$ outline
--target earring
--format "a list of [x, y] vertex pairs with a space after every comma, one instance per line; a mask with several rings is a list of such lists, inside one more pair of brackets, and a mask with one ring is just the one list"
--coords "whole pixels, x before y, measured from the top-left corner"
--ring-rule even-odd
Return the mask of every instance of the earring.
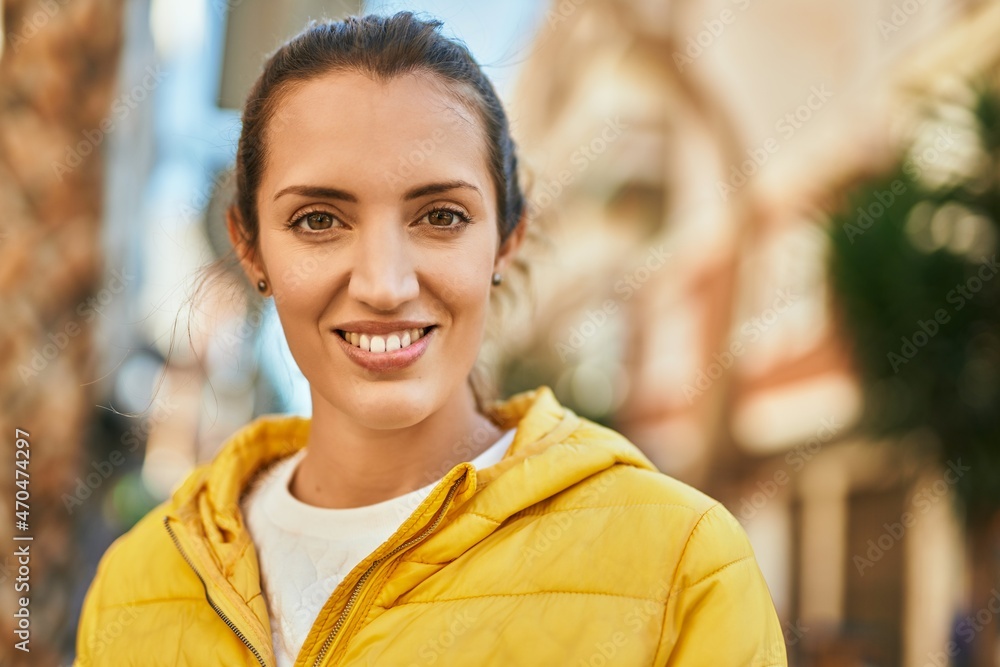
[[260, 279], [257, 283], [257, 288], [259, 292], [263, 293], [267, 290], [267, 285], [265, 281]]
[[492, 276], [492, 283], [493, 285], [497, 285], [501, 284], [502, 280], [502, 276], [499, 272], [495, 272]]

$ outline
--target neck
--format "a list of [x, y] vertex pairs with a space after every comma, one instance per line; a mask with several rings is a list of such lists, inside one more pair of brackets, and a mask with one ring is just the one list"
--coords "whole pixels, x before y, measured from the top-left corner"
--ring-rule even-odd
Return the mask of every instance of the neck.
[[419, 423], [401, 429], [371, 429], [354, 421], [314, 395], [314, 408], [306, 452], [290, 483], [290, 491], [294, 497], [309, 505], [330, 508], [347, 508], [363, 506], [394, 498], [437, 481], [458, 463], [471, 460], [484, 451], [500, 437], [501, 431], [490, 419], [478, 412], [471, 389], [466, 385], [440, 409]]

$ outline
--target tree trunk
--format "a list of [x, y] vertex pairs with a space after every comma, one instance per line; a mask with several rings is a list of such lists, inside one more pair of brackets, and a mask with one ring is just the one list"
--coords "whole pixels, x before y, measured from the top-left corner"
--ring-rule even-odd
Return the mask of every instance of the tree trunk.
[[[0, 489], [0, 540], [5, 546], [0, 561], [0, 665], [60, 665], [75, 633], [69, 621], [74, 557], [71, 516], [60, 499], [71, 492], [83, 464], [83, 437], [95, 403], [93, 327], [100, 319], [87, 300], [99, 295], [102, 272], [100, 234], [103, 169], [101, 140], [108, 130], [121, 41], [123, 0], [2, 0], [4, 49], [0, 59], [0, 378], [0, 439], [3, 455]], [[28, 597], [30, 653], [16, 650], [19, 598]], [[28, 433], [20, 447], [30, 452], [21, 487], [15, 485], [16, 428]], [[16, 492], [27, 498], [26, 528], [15, 524]], [[27, 589], [14, 586], [26, 577], [15, 554], [18, 547], [29, 551]], [[31, 536], [32, 540], [14, 541], [13, 536]]]
[[962, 630], [957, 638], [960, 643], [971, 637], [972, 663], [973, 667], [998, 667], [997, 657], [1000, 622], [997, 611], [1000, 607], [1000, 524], [1000, 512], [995, 512], [991, 515], [971, 519], [967, 525], [971, 565], [971, 586], [970, 607], [962, 622]]

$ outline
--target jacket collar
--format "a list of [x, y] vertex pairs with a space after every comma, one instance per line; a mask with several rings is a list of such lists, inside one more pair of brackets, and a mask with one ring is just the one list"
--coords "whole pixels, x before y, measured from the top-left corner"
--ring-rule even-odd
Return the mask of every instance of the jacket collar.
[[[213, 534], [222, 545], [232, 541], [244, 530], [239, 504], [243, 494], [257, 475], [265, 471], [271, 464], [296, 452], [306, 445], [311, 425], [310, 418], [284, 415], [263, 415], [233, 434], [222, 446], [212, 461], [196, 469], [171, 496], [172, 516], [182, 520], [189, 520], [197, 516], [204, 522], [207, 534]], [[506, 458], [510, 458], [538, 443], [573, 413], [560, 405], [549, 386], [544, 386], [517, 394], [505, 400], [492, 402], [488, 408], [503, 429], [518, 427]]]
[[[472, 474], [454, 501], [458, 505], [504, 476], [514, 475], [503, 484], [512, 502], [506, 513], [512, 513], [525, 504], [537, 502], [569, 485], [616, 463], [656, 470], [652, 463], [633, 445], [616, 432], [580, 418], [560, 404], [549, 387], [542, 386], [487, 405], [488, 409], [503, 429], [518, 428], [503, 461], [478, 473], [472, 466], [467, 466]], [[239, 430], [226, 441], [212, 461], [197, 468], [172, 495], [168, 515], [191, 527], [207, 541], [214, 558], [224, 568], [241, 554], [249, 537], [242, 520], [240, 500], [254, 478], [279, 459], [292, 454], [306, 445], [311, 422], [309, 418], [284, 415], [263, 415]], [[528, 468], [520, 464], [529, 456], [537, 464], [544, 462], [551, 467], [544, 477], [544, 484], [523, 485], [539, 475], [538, 465]], [[583, 447], [570, 436], [585, 424], [589, 446]], [[457, 464], [445, 478], [451, 478], [463, 464]]]

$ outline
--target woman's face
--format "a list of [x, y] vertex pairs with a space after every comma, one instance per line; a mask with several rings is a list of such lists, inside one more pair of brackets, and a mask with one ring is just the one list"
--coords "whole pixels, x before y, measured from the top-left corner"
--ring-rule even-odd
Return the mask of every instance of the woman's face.
[[464, 391], [482, 341], [494, 270], [504, 271], [519, 242], [519, 234], [500, 254], [495, 189], [487, 167], [486, 141], [473, 113], [448, 93], [433, 74], [409, 74], [381, 84], [357, 73], [334, 73], [294, 86], [285, 92], [267, 129], [267, 162], [258, 194], [259, 255], [243, 264], [253, 283], [265, 276], [293, 356], [310, 383], [315, 411], [320, 401], [369, 428], [399, 428], [418, 423]]

